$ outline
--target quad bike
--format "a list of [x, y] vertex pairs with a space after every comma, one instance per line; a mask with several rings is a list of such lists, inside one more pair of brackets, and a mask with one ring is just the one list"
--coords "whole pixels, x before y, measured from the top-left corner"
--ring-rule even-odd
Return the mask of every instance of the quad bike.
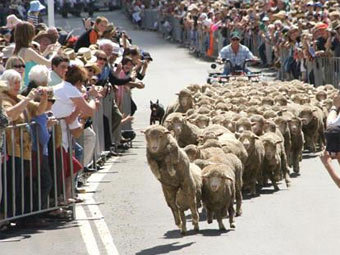
[[[221, 63], [215, 63], [211, 64], [211, 69], [208, 76], [207, 81], [208, 84], [211, 84], [215, 82], [222, 83], [226, 83], [233, 80], [247, 80], [256, 82], [260, 81], [261, 72], [247, 72], [247, 63], [255, 61], [253, 60], [246, 59], [243, 64], [242, 66], [237, 65], [233, 65], [230, 59], [222, 59]], [[216, 70], [218, 64], [228, 64], [230, 68], [230, 74], [227, 75], [223, 74], [223, 67], [219, 68], [219, 70]]]

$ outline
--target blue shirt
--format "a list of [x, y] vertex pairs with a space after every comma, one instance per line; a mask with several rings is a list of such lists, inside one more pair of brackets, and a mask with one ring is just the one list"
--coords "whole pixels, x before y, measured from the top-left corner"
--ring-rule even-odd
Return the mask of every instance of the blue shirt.
[[221, 49], [219, 56], [222, 59], [230, 59], [231, 62], [233, 66], [237, 65], [242, 67], [246, 59], [254, 59], [254, 57], [252, 53], [249, 49], [249, 48], [245, 46], [240, 44], [239, 47], [237, 54], [235, 54], [231, 47], [231, 44], [229, 44]]
[[31, 129], [32, 135], [32, 149], [33, 151], [37, 151], [37, 134], [39, 139], [39, 143], [42, 147], [42, 153], [44, 156], [48, 156], [48, 143], [50, 138], [50, 134], [47, 127], [47, 123], [48, 119], [47, 115], [44, 113], [42, 114], [37, 116], [33, 118], [32, 117], [32, 121], [35, 121], [37, 126], [33, 125]]

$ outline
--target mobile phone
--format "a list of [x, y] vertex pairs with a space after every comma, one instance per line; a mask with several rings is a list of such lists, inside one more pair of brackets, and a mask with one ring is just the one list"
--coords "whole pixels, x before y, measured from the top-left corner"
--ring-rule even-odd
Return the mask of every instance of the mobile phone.
[[309, 52], [314, 59], [316, 55], [315, 56], [315, 51], [313, 47], [309, 47]]

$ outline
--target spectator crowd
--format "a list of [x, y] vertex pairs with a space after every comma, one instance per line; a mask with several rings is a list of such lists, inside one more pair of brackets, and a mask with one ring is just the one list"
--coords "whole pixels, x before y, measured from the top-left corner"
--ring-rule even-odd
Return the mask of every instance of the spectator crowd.
[[[319, 85], [326, 81], [325, 76], [337, 75], [337, 82], [340, 71], [338, 63], [330, 68], [315, 60], [322, 58], [327, 59], [340, 57], [340, 0], [330, 0], [311, 1], [303, 0], [230, 0], [210, 1], [204, 0], [198, 1], [180, 0], [126, 0], [123, 4], [134, 22], [142, 28], [160, 30], [167, 38], [183, 43], [195, 54], [208, 57], [217, 57], [220, 50], [230, 42], [230, 34], [236, 30], [242, 35], [242, 44], [246, 45], [256, 55], [261, 58], [263, 67], [274, 67], [279, 70], [278, 78], [285, 80], [297, 79]], [[335, 73], [327, 73], [328, 69], [333, 69]], [[151, 20], [151, 24], [146, 24]]]
[[[15, 220], [18, 225], [43, 225], [47, 222], [40, 216], [30, 216], [35, 212], [51, 208], [60, 208], [42, 216], [55, 217], [69, 217], [71, 212], [58, 207], [71, 205], [76, 202], [82, 202], [72, 191], [72, 187], [80, 188], [89, 173], [96, 170], [96, 155], [100, 157], [101, 153], [98, 149], [99, 134], [94, 126], [103, 126], [104, 146], [105, 155], [116, 156], [127, 150], [135, 136], [132, 126], [133, 117], [137, 109], [132, 96], [134, 89], [144, 89], [143, 79], [152, 58], [149, 53], [138, 48], [124, 31], [120, 31], [104, 17], [100, 16], [93, 21], [88, 18], [84, 24], [85, 32], [77, 37], [59, 28], [49, 27], [35, 18], [46, 8], [38, 1], [31, 0], [26, 21], [13, 14], [7, 16], [5, 26], [1, 27], [0, 44], [0, 92], [1, 104], [0, 117], [2, 164], [0, 174], [0, 225], [2, 230], [10, 226], [6, 219]], [[31, 217], [15, 218], [25, 214]]]

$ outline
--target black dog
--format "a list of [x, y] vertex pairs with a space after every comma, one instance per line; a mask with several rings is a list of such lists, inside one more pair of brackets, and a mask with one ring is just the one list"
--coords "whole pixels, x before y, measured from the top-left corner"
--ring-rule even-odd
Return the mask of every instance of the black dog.
[[152, 103], [154, 102], [150, 101], [150, 104], [151, 113], [150, 118], [150, 125], [155, 124], [156, 124], [156, 121], [159, 121], [159, 125], [160, 124], [165, 112], [163, 107], [160, 103], [159, 105], [159, 100], [157, 100], [156, 103]]

